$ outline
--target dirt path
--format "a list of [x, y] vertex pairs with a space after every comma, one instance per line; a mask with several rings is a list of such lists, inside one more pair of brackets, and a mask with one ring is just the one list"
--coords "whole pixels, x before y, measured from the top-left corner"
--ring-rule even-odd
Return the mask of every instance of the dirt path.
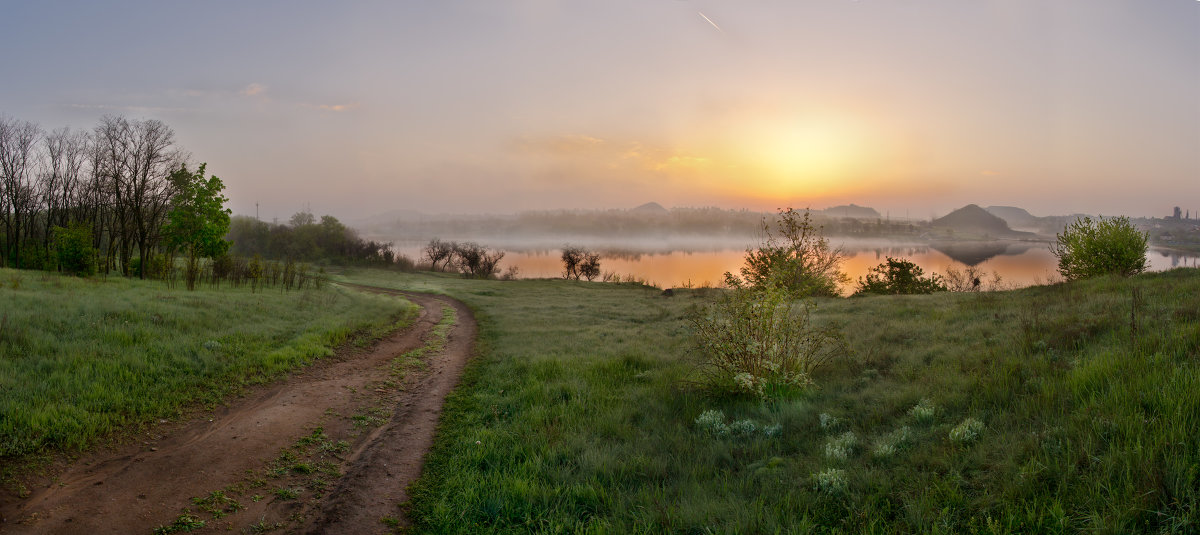
[[406, 487], [418, 477], [425, 452], [429, 449], [445, 395], [454, 387], [472, 350], [476, 327], [470, 310], [460, 302], [444, 297], [359, 286], [363, 290], [402, 295], [422, 307], [412, 327], [395, 332], [368, 349], [346, 349], [279, 382], [255, 389], [227, 406], [180, 424], [164, 424], [130, 444], [88, 454], [33, 490], [28, 498], [0, 505], [0, 533], [148, 534], [160, 527], [192, 527], [194, 532], [385, 533], [393, 525], [406, 523], [399, 505], [407, 499]]

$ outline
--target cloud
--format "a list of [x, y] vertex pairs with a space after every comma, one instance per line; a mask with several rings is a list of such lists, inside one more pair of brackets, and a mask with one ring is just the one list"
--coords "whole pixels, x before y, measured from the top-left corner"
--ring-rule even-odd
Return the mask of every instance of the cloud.
[[517, 148], [523, 152], [541, 153], [558, 156], [572, 156], [604, 149], [606, 144], [605, 140], [587, 135], [577, 134], [560, 135], [540, 137], [522, 137], [516, 141]]
[[326, 111], [339, 112], [343, 112], [357, 108], [359, 104], [355, 102], [354, 103], [344, 104], [322, 104], [314, 106], [318, 109]]
[[247, 96], [256, 96], [264, 93], [268, 88], [264, 85], [256, 82], [250, 84], [240, 91], [240, 94]]
[[82, 104], [75, 103], [67, 105], [68, 107], [78, 109], [92, 109], [144, 113], [181, 112], [195, 111], [193, 108], [179, 107], [169, 107], [151, 106], [129, 105], [97, 104]]

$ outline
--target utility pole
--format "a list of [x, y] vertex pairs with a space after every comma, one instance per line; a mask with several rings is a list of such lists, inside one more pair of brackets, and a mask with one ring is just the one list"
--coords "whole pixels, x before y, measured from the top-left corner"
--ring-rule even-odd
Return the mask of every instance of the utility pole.
[[255, 216], [256, 220], [260, 220], [259, 217], [259, 204], [256, 200], [255, 207], [256, 205], [256, 214]]

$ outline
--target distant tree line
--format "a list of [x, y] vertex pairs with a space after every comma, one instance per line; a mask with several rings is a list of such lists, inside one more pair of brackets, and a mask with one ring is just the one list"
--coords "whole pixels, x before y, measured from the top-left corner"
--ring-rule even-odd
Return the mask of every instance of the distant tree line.
[[319, 220], [310, 212], [303, 211], [293, 215], [287, 223], [268, 223], [249, 216], [233, 216], [226, 239], [232, 242], [231, 254], [248, 257], [258, 256], [271, 259], [311, 262], [323, 261], [344, 264], [393, 266], [412, 269], [412, 260], [396, 254], [391, 248], [391, 243], [361, 239], [354, 230], [347, 227], [334, 217], [329, 215], [321, 216]]
[[188, 154], [176, 145], [174, 130], [159, 120], [133, 120], [118, 116], [104, 116], [91, 131], [61, 128], [48, 132], [35, 123], [0, 116], [0, 252], [0, 267], [39, 269], [62, 269], [80, 273], [117, 271], [125, 276], [148, 277], [156, 256], [167, 255], [192, 242], [186, 239], [169, 244], [165, 227], [181, 193], [195, 174], [186, 168]]

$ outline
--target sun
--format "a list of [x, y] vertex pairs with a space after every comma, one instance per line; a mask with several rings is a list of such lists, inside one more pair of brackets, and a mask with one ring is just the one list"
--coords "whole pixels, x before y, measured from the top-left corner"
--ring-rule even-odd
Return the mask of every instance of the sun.
[[846, 186], [848, 182], [856, 179], [863, 169], [863, 135], [850, 120], [835, 115], [808, 113], [789, 117], [774, 117], [756, 121], [744, 131], [740, 141], [742, 158], [746, 160], [748, 169], [753, 169], [753, 180], [761, 185], [763, 193], [776, 196], [827, 194]]

